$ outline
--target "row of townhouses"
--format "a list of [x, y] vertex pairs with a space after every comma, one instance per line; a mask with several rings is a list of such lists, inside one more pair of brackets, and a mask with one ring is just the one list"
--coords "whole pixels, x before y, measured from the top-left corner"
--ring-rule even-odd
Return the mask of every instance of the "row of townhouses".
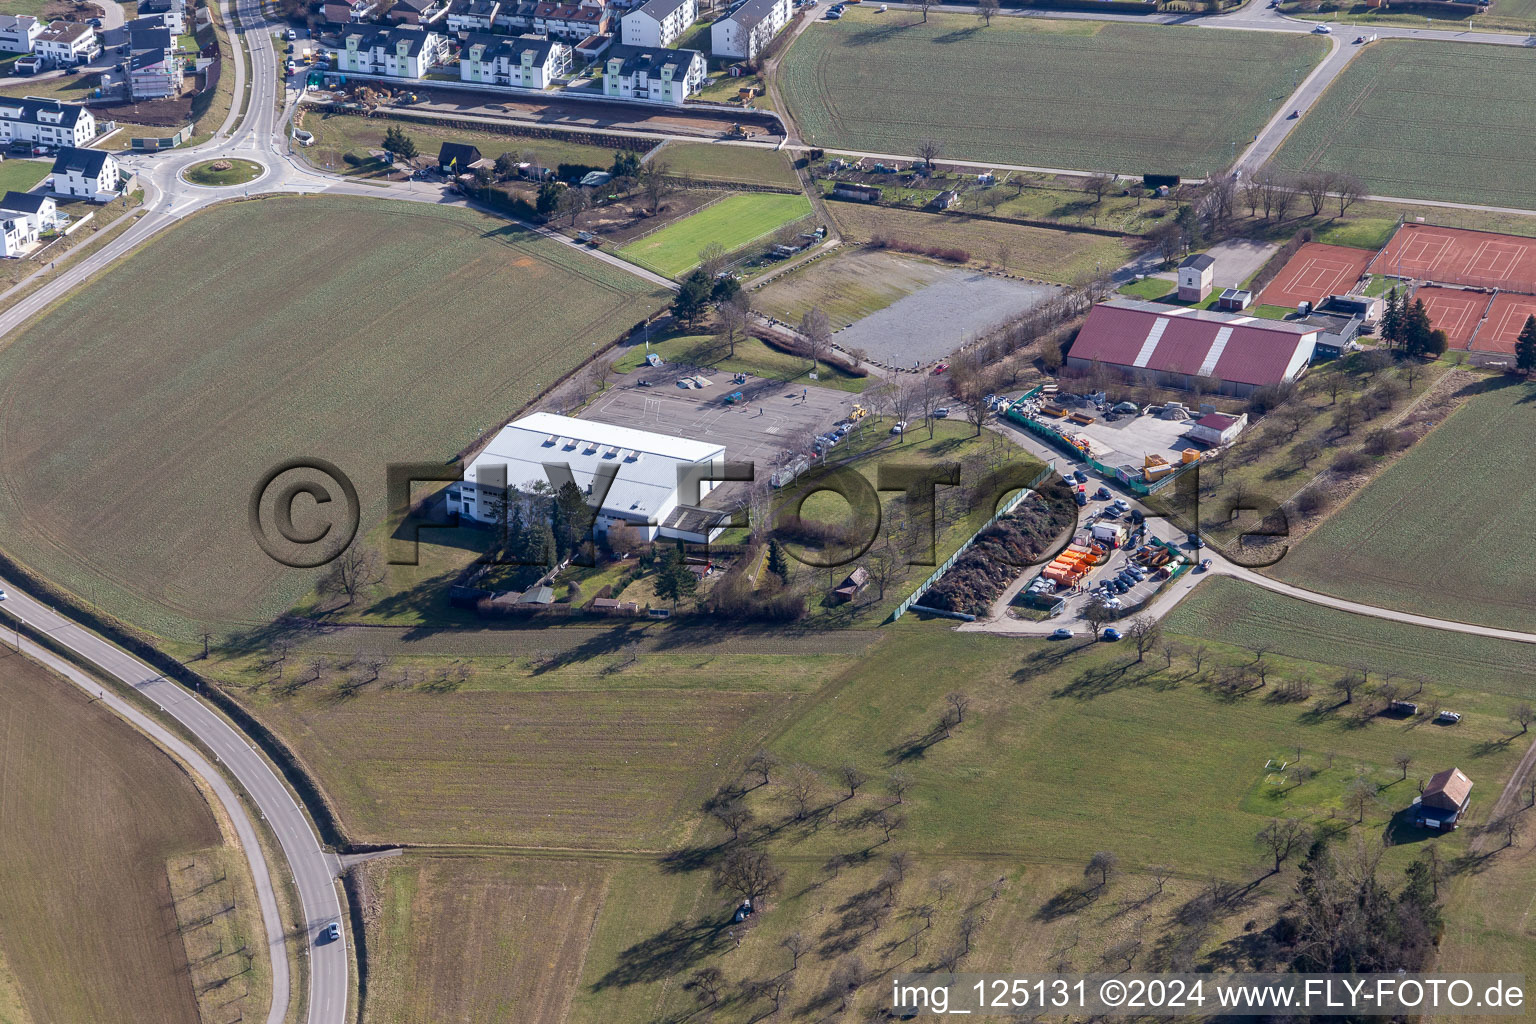
[[49, 149], [57, 153], [49, 189], [56, 194], [107, 202], [118, 194], [121, 177], [117, 161], [107, 152], [84, 148], [97, 134], [96, 120], [90, 110], [81, 104], [65, 103], [55, 99], [0, 97], [0, 147], [21, 143]]

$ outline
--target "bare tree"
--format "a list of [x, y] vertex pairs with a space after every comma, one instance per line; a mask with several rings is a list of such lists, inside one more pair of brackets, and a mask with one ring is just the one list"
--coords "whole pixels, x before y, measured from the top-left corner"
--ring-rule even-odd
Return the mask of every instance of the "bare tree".
[[890, 841], [894, 832], [905, 824], [906, 820], [904, 816], [889, 809], [882, 809], [874, 816], [874, 822], [881, 830], [886, 842]]
[[733, 799], [727, 800], [713, 800], [705, 804], [705, 811], [731, 832], [731, 842], [739, 841], [741, 830], [751, 824], [755, 816], [741, 801]]
[[1402, 751], [1394, 755], [1393, 761], [1395, 766], [1399, 768], [1400, 772], [1400, 780], [1406, 780], [1406, 776], [1409, 768], [1413, 762], [1414, 758], [1412, 752]]
[[727, 252], [723, 244], [717, 241], [713, 241], [704, 246], [698, 253], [699, 267], [709, 278], [714, 279], [725, 269]]
[[745, 900], [751, 900], [755, 905], [758, 900], [774, 891], [782, 881], [782, 875], [767, 854], [755, 847], [744, 845], [735, 845], [729, 850], [716, 869], [714, 880], [717, 888], [730, 892]]
[[811, 370], [815, 370], [822, 353], [830, 342], [832, 332], [827, 315], [819, 307], [813, 306], [802, 317], [798, 330], [806, 341]]
[[1137, 654], [1137, 663], [1142, 662], [1147, 654], [1159, 641], [1161, 634], [1159, 623], [1149, 615], [1141, 615], [1131, 620], [1127, 627], [1125, 634], [1134, 644]]
[[1301, 822], [1294, 819], [1274, 819], [1256, 835], [1256, 842], [1273, 860], [1273, 872], [1279, 872], [1283, 864], [1302, 843], [1305, 837], [1305, 829]]
[[1304, 174], [1298, 180], [1298, 184], [1310, 203], [1312, 215], [1319, 216], [1327, 201], [1333, 184], [1333, 176], [1331, 172], [1313, 170]]
[[1366, 776], [1361, 775], [1353, 779], [1346, 788], [1344, 794], [1345, 805], [1357, 813], [1357, 824], [1363, 822], [1365, 812], [1376, 802], [1378, 791], [1377, 785]]
[[[886, 784], [887, 791], [893, 796], [895, 804], [903, 804], [904, 796], [911, 788], [913, 781], [910, 775], [901, 770], [891, 772]], [[1533, 778], [1536, 778], [1536, 773], [1533, 773]]]
[[969, 709], [971, 702], [970, 696], [957, 691], [945, 695], [945, 702], [954, 715], [957, 724], [963, 723], [965, 712]]
[[350, 605], [360, 594], [382, 582], [385, 574], [383, 564], [377, 551], [365, 546], [355, 539], [335, 558], [320, 585], [322, 591], [346, 597], [345, 604]]
[[985, 25], [989, 28], [992, 18], [998, 14], [1000, 6], [999, 0], [977, 0], [977, 15], [983, 20]]
[[728, 347], [730, 354], [734, 357], [737, 341], [745, 339], [752, 321], [749, 297], [746, 292], [739, 292], [728, 300], [717, 305], [715, 310], [718, 327], [717, 336]]
[[826, 993], [829, 1001], [836, 1000], [839, 1012], [846, 1010], [852, 997], [866, 980], [866, 972], [861, 962], [856, 958], [850, 957], [837, 965], [833, 970], [828, 981]]
[[581, 213], [590, 207], [590, 194], [585, 188], [577, 187], [569, 187], [561, 191], [557, 204], [557, 210], [561, 216], [569, 217], [569, 226], [574, 228]]
[[711, 966], [697, 969], [683, 988], [693, 991], [700, 1002], [707, 1007], [713, 1007], [719, 1004], [720, 995], [724, 985], [724, 975], [719, 969]]
[[797, 764], [790, 767], [787, 773], [787, 786], [790, 798], [795, 807], [795, 820], [802, 820], [806, 817], [820, 784], [820, 779], [816, 772], [804, 764]]
[[1101, 203], [1104, 195], [1114, 187], [1115, 181], [1114, 176], [1105, 174], [1096, 174], [1087, 178], [1084, 182], [1084, 191], [1093, 194], [1095, 198], [1095, 204]]
[[1336, 175], [1332, 184], [1333, 192], [1338, 204], [1339, 216], [1344, 217], [1351, 206], [1365, 195], [1365, 187], [1363, 182], [1357, 177], [1347, 174]]
[[[937, 140], [931, 137], [920, 140], [915, 151], [923, 162], [927, 174], [932, 175], [935, 170], [935, 160], [942, 151], [942, 144]], [[924, 16], [924, 21], [927, 21], [927, 11], [931, 4], [930, 0], [920, 0]]]
[[780, 942], [780, 946], [786, 950], [792, 957], [791, 971], [797, 969], [799, 959], [810, 949], [811, 944], [801, 932], [795, 931], [783, 938]]
[[845, 761], [839, 766], [837, 773], [838, 779], [848, 791], [849, 800], [856, 795], [857, 791], [868, 779], [867, 774], [850, 761]]
[[765, 786], [770, 785], [772, 772], [779, 766], [780, 762], [776, 756], [766, 749], [759, 749], [745, 761], [746, 770], [758, 775], [760, 780], [759, 785]]
[[670, 167], [666, 161], [658, 157], [652, 160], [642, 168], [639, 181], [644, 196], [653, 215], [659, 212], [662, 202], [673, 190], [669, 175]]
[[1084, 870], [1084, 876], [1089, 877], [1098, 876], [1098, 888], [1106, 886], [1110, 878], [1116, 871], [1118, 864], [1118, 857], [1112, 851], [1098, 851], [1093, 854]]
[[1521, 703], [1515, 707], [1511, 713], [1511, 721], [1520, 726], [1521, 734], [1527, 733], [1530, 726], [1536, 718], [1536, 712], [1529, 703]]

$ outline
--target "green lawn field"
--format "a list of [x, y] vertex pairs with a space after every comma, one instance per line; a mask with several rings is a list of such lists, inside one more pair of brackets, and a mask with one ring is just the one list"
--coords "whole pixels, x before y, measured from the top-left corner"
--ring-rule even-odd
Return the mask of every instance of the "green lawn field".
[[974, 16], [929, 13], [925, 25], [917, 12], [849, 10], [841, 21], [815, 24], [797, 39], [782, 62], [779, 82], [786, 106], [809, 143], [910, 156], [924, 137], [941, 142], [942, 156], [1077, 170], [1203, 174], [1223, 169], [1269, 119], [1280, 102], [1323, 55], [1322, 42], [1292, 33], [1211, 33], [1202, 29], [1001, 17], [985, 28]]
[[1529, 631], [1536, 630], [1536, 580], [1520, 555], [1519, 538], [1536, 525], [1536, 502], [1519, 483], [1536, 470], [1536, 453], [1528, 442], [1536, 428], [1533, 386], [1497, 377], [1487, 383], [1488, 392], [1473, 398], [1298, 545], [1270, 572], [1283, 580], [1350, 599], [1445, 618]]
[[651, 159], [665, 163], [673, 175], [689, 175], [704, 180], [799, 188], [800, 182], [785, 153], [767, 148], [699, 143], [674, 143], [669, 144]]
[[8, 159], [0, 163], [0, 193], [12, 190], [26, 192], [37, 186], [50, 171], [51, 163], [47, 161], [41, 161], [21, 159]]
[[206, 627], [223, 632], [270, 620], [312, 589], [317, 571], [284, 568], [261, 552], [247, 522], [247, 504], [262, 475], [286, 459], [323, 457], [352, 477], [361, 499], [365, 533], [385, 509], [385, 466], [398, 460], [443, 462], [664, 301], [664, 295], [632, 275], [489, 216], [420, 204], [323, 198], [289, 198], [223, 206], [163, 235], [15, 337], [0, 355], [0, 375], [9, 397], [0, 413], [0, 513], [6, 554], [114, 615], [167, 638], [191, 641]]
[[[1362, 178], [1372, 194], [1536, 209], [1536, 185], [1527, 173], [1528, 139], [1520, 128], [1536, 100], [1536, 82], [1529, 73], [1529, 54], [1522, 48], [1391, 39], [1371, 43], [1346, 69], [1302, 121], [1274, 158], [1274, 166], [1287, 171], [1318, 169], [1350, 172]], [[1469, 81], [1477, 81], [1476, 102], [1467, 102], [1461, 89]]]
[[712, 242], [718, 242], [729, 252], [739, 249], [791, 222], [811, 213], [810, 202], [804, 196], [772, 193], [729, 195], [692, 215], [622, 247], [617, 255], [668, 277], [679, 277], [697, 265], [699, 252]]

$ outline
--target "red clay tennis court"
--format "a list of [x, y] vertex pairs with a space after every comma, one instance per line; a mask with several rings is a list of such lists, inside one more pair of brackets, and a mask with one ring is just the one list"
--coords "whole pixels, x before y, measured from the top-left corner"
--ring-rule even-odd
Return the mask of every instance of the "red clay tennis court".
[[1487, 318], [1473, 344], [1474, 350], [1510, 354], [1514, 353], [1516, 340], [1528, 317], [1536, 315], [1536, 296], [1524, 295], [1513, 293], [1501, 293], [1494, 298], [1487, 311]]
[[1330, 295], [1350, 293], [1375, 254], [1369, 250], [1318, 243], [1305, 243], [1259, 296], [1259, 304], [1294, 307], [1301, 302], [1318, 303]]
[[1414, 300], [1423, 300], [1433, 328], [1446, 331], [1449, 349], [1466, 349], [1488, 305], [1489, 295], [1485, 293], [1427, 286], [1421, 286], [1413, 292]]
[[1495, 233], [1411, 223], [1404, 223], [1396, 231], [1373, 268], [1374, 273], [1395, 274], [1432, 282], [1504, 289], [1530, 293], [1536, 292], [1536, 239]]

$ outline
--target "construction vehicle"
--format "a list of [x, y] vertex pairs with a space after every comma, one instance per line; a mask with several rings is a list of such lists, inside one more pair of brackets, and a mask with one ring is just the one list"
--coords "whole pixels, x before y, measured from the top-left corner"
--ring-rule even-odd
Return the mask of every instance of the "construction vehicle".
[[868, 410], [860, 404], [854, 404], [847, 418], [851, 422], [855, 422], [862, 419], [868, 415]]

